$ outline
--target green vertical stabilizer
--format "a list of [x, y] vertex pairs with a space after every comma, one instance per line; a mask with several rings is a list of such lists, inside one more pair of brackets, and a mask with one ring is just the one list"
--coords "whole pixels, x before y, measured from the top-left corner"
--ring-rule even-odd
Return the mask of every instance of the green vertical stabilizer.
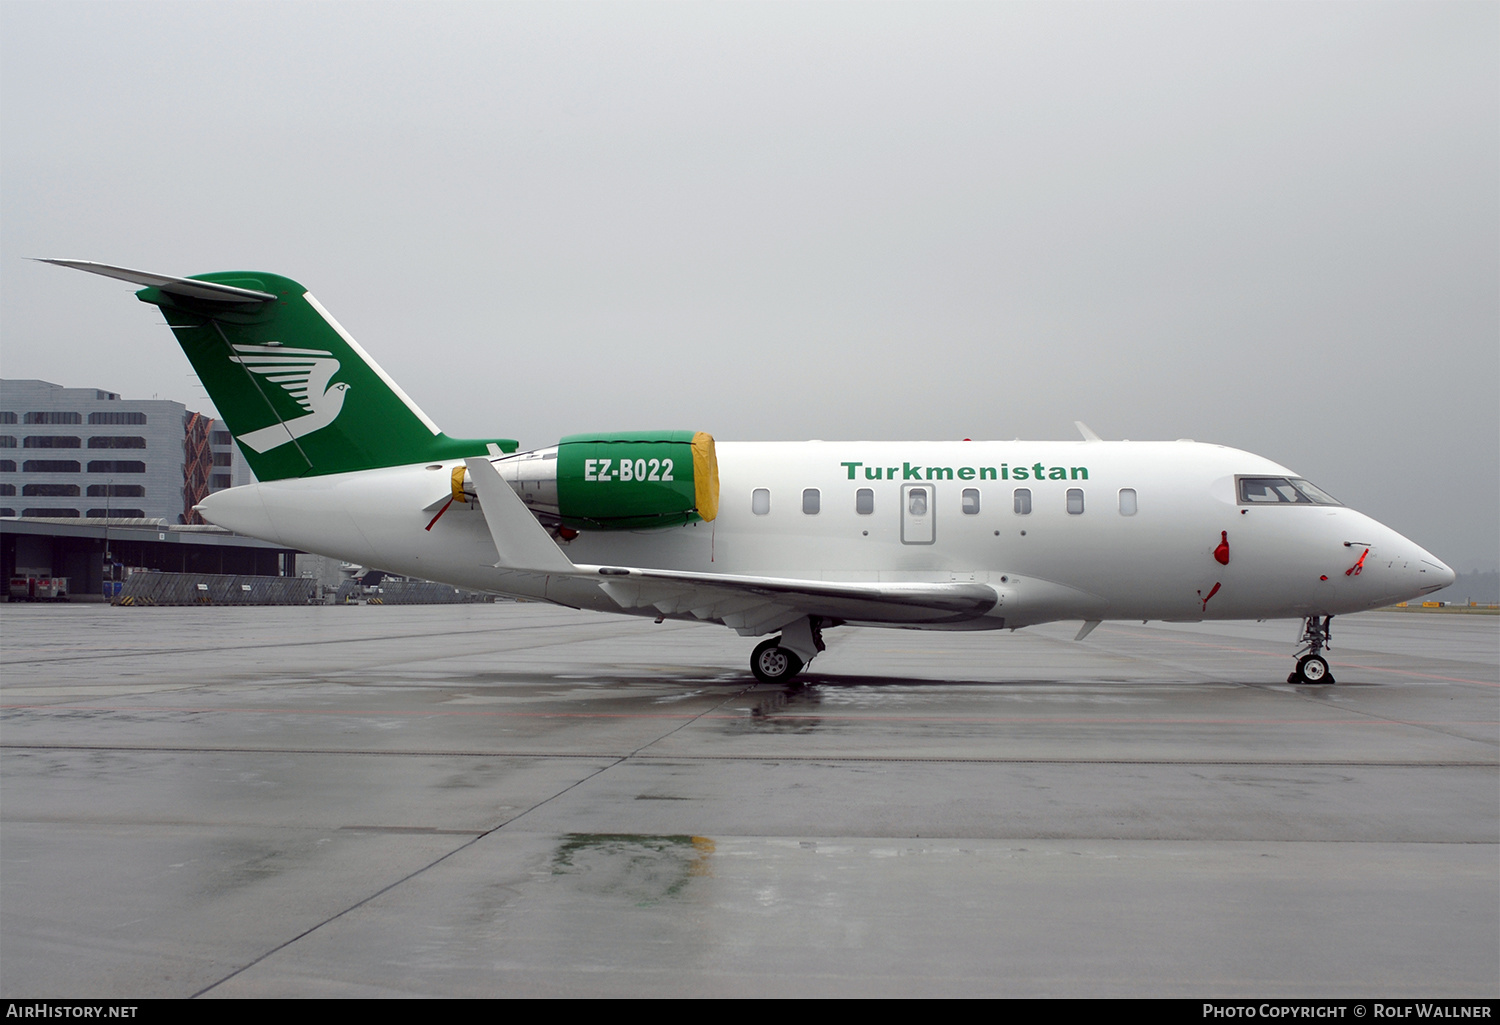
[[256, 476], [262, 481], [458, 459], [486, 454], [494, 446], [504, 453], [516, 450], [517, 442], [507, 439], [456, 440], [445, 436], [302, 286], [287, 278], [265, 273], [222, 272], [156, 283], [135, 293], [143, 301], [159, 307]]

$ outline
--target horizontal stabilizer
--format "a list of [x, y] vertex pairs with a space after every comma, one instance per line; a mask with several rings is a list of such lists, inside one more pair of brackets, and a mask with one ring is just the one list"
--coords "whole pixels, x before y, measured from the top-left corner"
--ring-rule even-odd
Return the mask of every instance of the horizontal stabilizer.
[[169, 276], [143, 271], [107, 265], [90, 261], [38, 258], [38, 262], [42, 262], [81, 270], [144, 286], [155, 287], [168, 294], [194, 299], [234, 303], [265, 302], [274, 301], [278, 297], [271, 293], [212, 282]]

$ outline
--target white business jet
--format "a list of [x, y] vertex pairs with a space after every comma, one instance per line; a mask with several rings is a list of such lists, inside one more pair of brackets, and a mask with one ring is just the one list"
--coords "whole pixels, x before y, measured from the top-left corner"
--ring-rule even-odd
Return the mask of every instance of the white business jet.
[[1236, 449], [1192, 442], [1105, 442], [1080, 424], [1083, 441], [717, 443], [695, 430], [570, 435], [549, 448], [518, 453], [515, 440], [447, 438], [301, 284], [266, 272], [222, 272], [183, 279], [72, 259], [51, 262], [143, 285], [137, 297], [159, 307], [260, 482], [212, 494], [197, 506], [207, 520], [240, 533], [347, 561], [478, 590], [605, 612], [723, 624], [760, 641], [751, 655], [751, 671], [765, 683], [792, 680], [823, 648], [822, 632], [838, 625], [944, 630], [1014, 629], [1055, 620], [1082, 620], [1079, 639], [1104, 620], [1301, 619], [1303, 641], [1289, 683], [1333, 684], [1326, 657], [1331, 618], [1424, 595], [1453, 583], [1454, 571], [1415, 543], [1341, 503], [1282, 465]]

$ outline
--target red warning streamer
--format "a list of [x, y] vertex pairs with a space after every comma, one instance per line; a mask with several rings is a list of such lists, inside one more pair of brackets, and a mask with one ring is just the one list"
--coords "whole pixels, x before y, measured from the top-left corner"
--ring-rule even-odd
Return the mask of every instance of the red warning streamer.
[[467, 469], [462, 465], [452, 468], [450, 486], [451, 496], [428, 523], [425, 530], [430, 531], [438, 520], [456, 500], [468, 504], [468, 497], [463, 488], [464, 476]]

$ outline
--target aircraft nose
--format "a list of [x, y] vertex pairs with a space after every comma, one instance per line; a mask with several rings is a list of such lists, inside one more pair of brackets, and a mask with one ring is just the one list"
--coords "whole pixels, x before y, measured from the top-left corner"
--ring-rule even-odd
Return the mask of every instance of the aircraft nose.
[[1405, 561], [1406, 572], [1414, 587], [1422, 597], [1452, 585], [1456, 579], [1456, 572], [1431, 553], [1417, 545], [1411, 544], [1411, 553]]
[[[1389, 591], [1390, 595], [1382, 594], [1382, 598], [1395, 594], [1398, 589], [1405, 600], [1425, 597], [1454, 583], [1457, 575], [1449, 566], [1414, 541], [1383, 525], [1372, 525], [1372, 567], [1376, 562], [1387, 567], [1387, 573], [1371, 578], [1368, 585]], [[1385, 582], [1396, 586], [1380, 588]]]
[[1420, 560], [1428, 566], [1428, 574], [1432, 582], [1439, 583], [1441, 588], [1452, 585], [1456, 580], [1456, 572], [1428, 552], [1422, 551]]

